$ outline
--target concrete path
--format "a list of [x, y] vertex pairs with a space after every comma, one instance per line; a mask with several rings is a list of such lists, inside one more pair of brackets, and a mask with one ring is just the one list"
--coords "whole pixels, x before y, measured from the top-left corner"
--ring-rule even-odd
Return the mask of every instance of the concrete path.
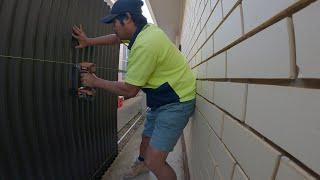
[[[138, 155], [140, 142], [141, 140], [141, 134], [143, 130], [143, 125], [141, 125], [124, 148], [119, 154], [115, 161], [102, 178], [102, 180], [121, 180], [123, 179], [123, 175], [129, 168], [133, 162], [134, 162]], [[178, 142], [172, 153], [170, 153], [167, 160], [169, 164], [173, 167], [177, 174], [178, 180], [183, 180], [184, 178], [182, 155], [181, 142], [182, 141], [178, 141]], [[134, 179], [132, 180], [156, 180], [156, 178], [151, 172], [146, 174], [141, 175]]]

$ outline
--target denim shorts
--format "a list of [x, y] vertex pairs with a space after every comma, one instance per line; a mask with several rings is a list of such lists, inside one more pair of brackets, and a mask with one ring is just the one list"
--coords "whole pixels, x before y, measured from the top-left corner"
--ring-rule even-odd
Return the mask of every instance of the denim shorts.
[[176, 144], [184, 129], [188, 122], [189, 118], [193, 113], [195, 108], [195, 100], [189, 100], [191, 101], [173, 103], [164, 105], [154, 110], [149, 110], [147, 113], [147, 117], [144, 126], [143, 136], [150, 137], [150, 145], [154, 148], [161, 151], [167, 152], [171, 152]]

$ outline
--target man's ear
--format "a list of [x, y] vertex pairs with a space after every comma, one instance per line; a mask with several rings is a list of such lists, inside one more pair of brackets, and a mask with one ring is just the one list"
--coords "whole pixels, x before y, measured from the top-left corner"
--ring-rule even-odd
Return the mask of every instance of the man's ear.
[[133, 22], [131, 14], [128, 12], [126, 14], [126, 18], [125, 23], [128, 23]]

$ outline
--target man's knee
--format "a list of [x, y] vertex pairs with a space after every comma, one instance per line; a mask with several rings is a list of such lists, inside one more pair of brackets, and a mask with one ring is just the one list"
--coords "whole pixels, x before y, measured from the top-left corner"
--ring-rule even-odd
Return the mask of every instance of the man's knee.
[[143, 136], [141, 141], [140, 148], [147, 149], [148, 145], [149, 147], [150, 138], [145, 136]]
[[148, 168], [150, 170], [154, 172], [158, 170], [160, 167], [161, 169], [162, 164], [163, 165], [165, 164], [161, 162], [155, 158], [148, 156], [147, 157], [144, 162], [145, 162], [145, 164]]
[[145, 144], [149, 144], [151, 138], [146, 136], [142, 135], [142, 138], [141, 143]]
[[152, 171], [156, 170], [162, 166], [164, 166], [166, 162], [166, 159], [168, 154], [167, 152], [163, 152], [155, 149], [150, 146], [148, 146], [146, 154], [145, 163], [148, 168]]

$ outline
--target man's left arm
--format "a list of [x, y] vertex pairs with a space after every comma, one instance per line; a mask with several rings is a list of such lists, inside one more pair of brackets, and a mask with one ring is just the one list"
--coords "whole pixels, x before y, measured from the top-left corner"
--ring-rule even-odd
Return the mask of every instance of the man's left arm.
[[86, 86], [100, 88], [115, 94], [119, 96], [124, 96], [128, 98], [130, 98], [135, 97], [138, 92], [140, 91], [141, 87], [132, 85], [124, 82], [112, 81], [110, 81], [99, 78], [96, 76], [92, 74], [86, 73], [87, 74], [82, 74], [82, 78], [81, 79], [82, 83]]

